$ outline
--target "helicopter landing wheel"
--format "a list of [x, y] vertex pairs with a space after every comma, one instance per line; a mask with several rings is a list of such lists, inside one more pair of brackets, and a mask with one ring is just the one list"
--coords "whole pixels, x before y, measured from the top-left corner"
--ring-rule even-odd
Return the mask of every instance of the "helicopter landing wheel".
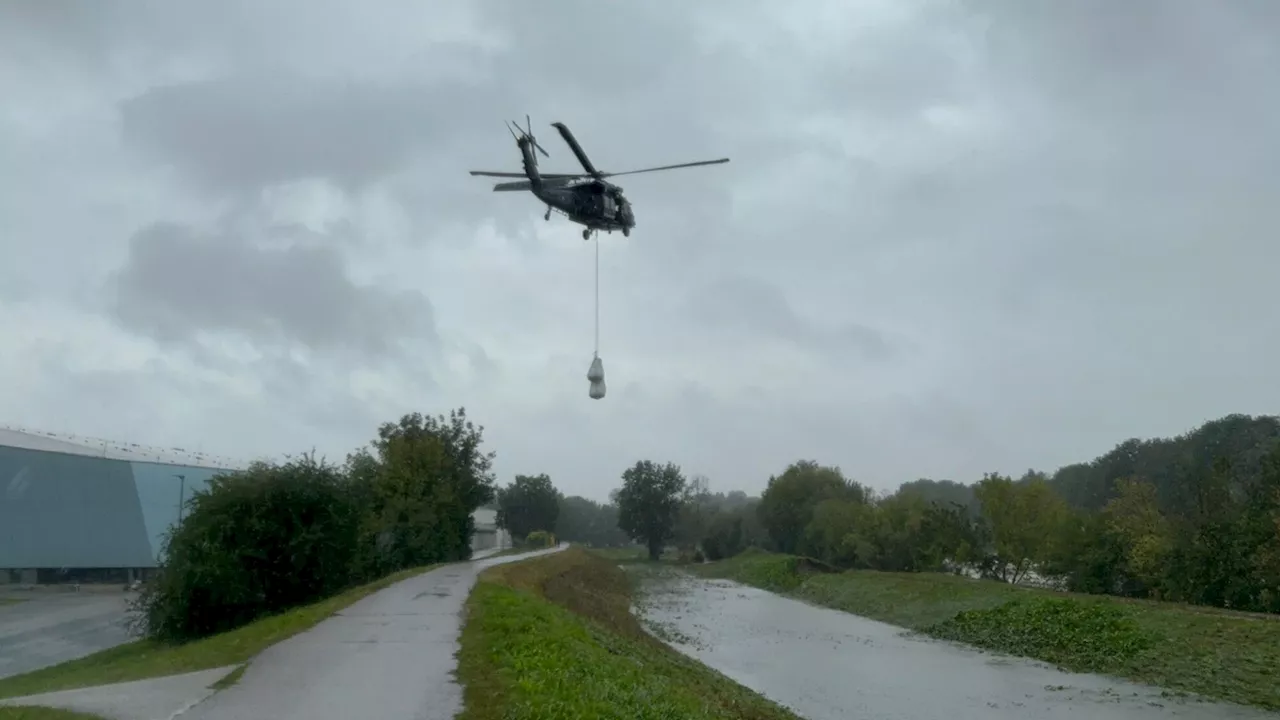
[[623, 228], [622, 233], [625, 237], [629, 237], [630, 233], [630, 228]]
[[589, 240], [591, 235], [591, 230], [589, 228], [582, 230], [582, 234], [584, 241]]
[[544, 221], [549, 221], [550, 219], [551, 212], [551, 208], [549, 206], [544, 216]]

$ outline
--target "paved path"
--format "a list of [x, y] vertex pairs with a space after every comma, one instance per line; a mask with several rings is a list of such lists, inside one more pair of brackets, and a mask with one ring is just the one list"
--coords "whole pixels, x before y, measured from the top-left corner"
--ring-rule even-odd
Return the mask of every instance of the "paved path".
[[0, 678], [18, 674], [74, 659], [127, 642], [132, 639], [123, 623], [126, 617], [127, 597], [124, 592], [86, 592], [77, 593], [49, 592], [12, 593], [6, 597], [21, 598], [23, 602], [0, 605]]
[[486, 559], [498, 550], [477, 551], [473, 561], [448, 565], [401, 582], [361, 600], [309, 630], [273, 646], [256, 657], [235, 686], [216, 693], [209, 687], [232, 670], [235, 666], [133, 682], [0, 700], [0, 705], [36, 705], [80, 711], [116, 720], [198, 720], [263, 719], [424, 720], [453, 717], [461, 709], [462, 691], [453, 678], [463, 604], [479, 573], [485, 568], [563, 549]]
[[358, 602], [306, 632], [271, 647], [255, 658], [239, 682], [181, 715], [182, 720], [450, 720], [462, 708], [462, 691], [453, 678], [463, 604], [480, 571], [491, 566], [560, 550], [556, 549], [448, 565], [393, 585]]

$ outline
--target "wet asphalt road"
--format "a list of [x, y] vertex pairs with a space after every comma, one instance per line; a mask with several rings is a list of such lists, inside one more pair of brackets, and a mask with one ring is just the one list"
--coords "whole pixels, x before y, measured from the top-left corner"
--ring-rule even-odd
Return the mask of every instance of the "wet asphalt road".
[[9, 593], [4, 597], [23, 598], [22, 602], [14, 604], [0, 604], [0, 678], [14, 675], [74, 659], [127, 642], [132, 639], [124, 625], [128, 596], [123, 592], [86, 591], [77, 593], [67, 592], [35, 592]]
[[480, 571], [491, 566], [557, 551], [551, 550], [449, 565], [401, 582], [363, 599], [311, 629], [269, 648], [254, 659], [237, 684], [213, 696], [181, 716], [185, 720], [451, 720], [462, 707], [462, 691], [453, 678], [462, 607]]
[[879, 720], [1035, 720], [1072, 717], [1090, 720], [1154, 720], [1161, 717], [1194, 720], [1280, 720], [1280, 715], [1240, 706], [1173, 699], [1154, 689], [1097, 676], [1067, 673], [1033, 661], [981, 653], [973, 649], [908, 635], [900, 628], [842, 612], [821, 608], [727, 581], [668, 576], [649, 579], [640, 612], [658, 635], [677, 649], [810, 720], [872, 718]]

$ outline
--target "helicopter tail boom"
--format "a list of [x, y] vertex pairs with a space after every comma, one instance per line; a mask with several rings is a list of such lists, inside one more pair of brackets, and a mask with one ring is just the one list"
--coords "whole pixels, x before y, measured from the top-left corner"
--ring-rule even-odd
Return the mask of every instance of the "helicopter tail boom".
[[495, 192], [501, 185], [527, 185], [527, 189], [539, 190], [543, 183], [537, 167], [537, 161], [532, 149], [533, 141], [527, 135], [516, 140], [522, 155], [523, 167], [527, 180], [514, 183], [501, 183], [495, 186]]

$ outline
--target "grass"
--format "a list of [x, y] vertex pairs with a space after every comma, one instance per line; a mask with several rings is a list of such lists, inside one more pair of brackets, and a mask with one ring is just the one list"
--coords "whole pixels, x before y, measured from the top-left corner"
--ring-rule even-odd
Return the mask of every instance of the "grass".
[[612, 562], [573, 546], [559, 553], [495, 567], [483, 573], [466, 604], [467, 620], [462, 633], [457, 675], [464, 686], [463, 720], [558, 720], [624, 718], [630, 720], [742, 718], [752, 720], [798, 720], [793, 714], [697, 662], [683, 656], [646, 633], [631, 612], [631, 585], [627, 575]]
[[692, 568], [701, 575], [735, 580], [818, 604], [985, 649], [1039, 659], [1073, 671], [1102, 673], [1173, 690], [1271, 709], [1280, 709], [1280, 688], [1276, 668], [1280, 668], [1280, 620], [1201, 607], [1056, 592], [941, 574], [882, 573], [871, 571], [826, 572], [795, 557], [752, 551], [731, 559]]
[[647, 562], [647, 551], [642, 548], [628, 547], [630, 548], [593, 548], [589, 550], [590, 553], [604, 559], [620, 564], [643, 562]]
[[18, 604], [24, 602], [26, 598], [14, 598], [0, 597], [0, 606]]
[[101, 716], [60, 709], [35, 706], [20, 706], [8, 707], [0, 706], [0, 720], [104, 720]]
[[[179, 645], [169, 645], [146, 639], [138, 640], [74, 660], [22, 674], [0, 679], [0, 698], [20, 697], [33, 694], [159, 677], [246, 663], [264, 649], [314, 626], [326, 618], [359, 600], [398, 581], [426, 572], [430, 567], [406, 570], [349, 590], [327, 599], [264, 618], [231, 631]], [[239, 668], [223, 682], [233, 683], [244, 670]]]

